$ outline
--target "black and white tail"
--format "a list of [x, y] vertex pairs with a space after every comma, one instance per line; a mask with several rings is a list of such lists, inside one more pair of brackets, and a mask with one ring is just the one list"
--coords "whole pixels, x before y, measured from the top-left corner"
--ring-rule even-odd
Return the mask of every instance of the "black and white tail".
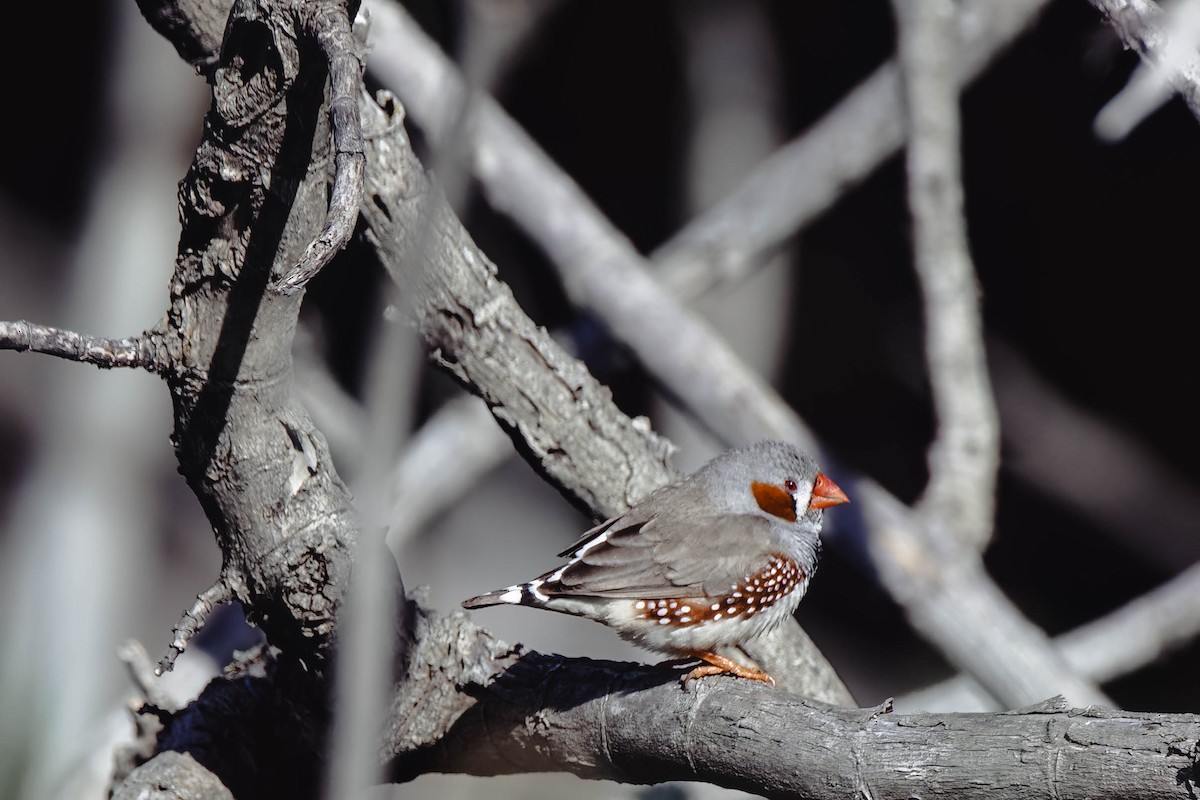
[[542, 606], [549, 598], [539, 590], [545, 581], [538, 579], [527, 583], [515, 585], [500, 589], [462, 601], [461, 605], [468, 609], [480, 608], [504, 604], [535, 606]]

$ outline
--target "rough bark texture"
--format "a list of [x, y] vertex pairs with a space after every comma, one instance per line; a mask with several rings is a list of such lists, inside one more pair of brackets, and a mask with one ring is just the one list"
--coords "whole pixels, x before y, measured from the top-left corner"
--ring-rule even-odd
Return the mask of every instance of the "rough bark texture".
[[175, 47], [180, 56], [200, 72], [208, 73], [216, 63], [220, 49], [222, 36], [233, 0], [137, 0], [138, 7], [150, 25]]
[[520, 309], [507, 286], [496, 277], [496, 268], [473, 242], [440, 194], [432, 188], [409, 146], [400, 107], [385, 94], [379, 104], [365, 100], [368, 162], [367, 191], [363, 212], [371, 242], [407, 298], [435, 362], [484, 399], [518, 446], [571, 501], [588, 513], [604, 517], [617, 514], [675, 475], [667, 462], [672, 446], [651, 432], [648, 421], [628, 419], [613, 403], [611, 393]]
[[[838, 798], [1094, 798], [1192, 798], [1200, 747], [1200, 724], [1193, 715], [1142, 714], [1101, 709], [1070, 709], [1057, 699], [1030, 709], [998, 714], [888, 714], [882, 709], [850, 709], [821, 705], [748, 681], [726, 678], [699, 681], [687, 692], [678, 683], [680, 672], [672, 668], [563, 658], [509, 648], [481, 633], [459, 614], [426, 628], [405, 692], [419, 694], [421, 685], [450, 681], [476, 700], [435, 747], [421, 746], [420, 737], [395, 738], [394, 746], [416, 748], [394, 756], [391, 765], [395, 779], [440, 770], [486, 775], [538, 771], [568, 771], [581, 776], [644, 783], [672, 780], [701, 780], [775, 797]], [[478, 676], [502, 668], [487, 686], [477, 685]], [[455, 649], [465, 640], [474, 644], [468, 652]], [[490, 671], [479, 659], [493, 658]]]
[[322, 226], [327, 206], [329, 127], [321, 106], [325, 97], [325, 60], [288, 10], [250, 2], [237, 4], [227, 32], [222, 64], [213, 73], [213, 104], [205, 120], [205, 136], [179, 192], [183, 223], [164, 340], [172, 365], [166, 372], [175, 411], [174, 441], [180, 468], [213, 524], [224, 558], [221, 578], [275, 644], [300, 647], [299, 655], [321, 654], [346, 585], [356, 535], [349, 494], [334, 470], [326, 444], [292, 391], [290, 350], [301, 298], [267, 292], [267, 285], [290, 268]]
[[140, 800], [233, 800], [234, 796], [215, 775], [202, 767], [190, 756], [185, 753], [167, 751], [163, 753], [113, 795], [119, 800], [135, 799]]
[[[1109, 797], [1124, 800], [1194, 798], [1200, 748], [1200, 723], [1193, 715], [1143, 714], [1101, 709], [1069, 709], [1058, 699], [1028, 709], [1000, 714], [888, 714], [885, 706], [872, 709], [839, 708], [816, 703], [756, 683], [730, 678], [709, 678], [681, 689], [679, 668], [565, 658], [511, 647], [473, 625], [462, 613], [442, 617], [421, 608], [407, 675], [398, 683], [382, 753], [396, 782], [433, 770], [485, 775], [556, 771], [633, 783], [696, 779], [777, 798], [912, 798], [1001, 799]], [[316, 721], [288, 677], [275, 670], [270, 678], [219, 680], [162, 737], [163, 743], [194, 754], [240, 796], [301, 789], [320, 757], [318, 738], [309, 735]], [[118, 797], [134, 797], [128, 782]], [[280, 727], [281, 714], [292, 724]]]

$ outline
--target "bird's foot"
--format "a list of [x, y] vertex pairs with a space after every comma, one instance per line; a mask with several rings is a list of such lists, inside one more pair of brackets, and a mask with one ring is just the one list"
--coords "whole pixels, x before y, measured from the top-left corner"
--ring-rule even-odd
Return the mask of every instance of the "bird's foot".
[[694, 655], [707, 663], [693, 669], [681, 678], [681, 682], [685, 687], [692, 680], [712, 675], [725, 674], [731, 674], [742, 678], [764, 682], [774, 686], [775, 682], [771, 676], [761, 669], [745, 666], [718, 654], [706, 652], [699, 652]]

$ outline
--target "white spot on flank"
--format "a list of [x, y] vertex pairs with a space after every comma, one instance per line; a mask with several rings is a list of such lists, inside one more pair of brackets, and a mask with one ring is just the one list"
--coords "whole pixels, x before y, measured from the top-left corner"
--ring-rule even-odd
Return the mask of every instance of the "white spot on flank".
[[661, 617], [665, 617], [668, 613], [668, 609], [666, 608], [661, 608], [657, 611], [657, 615]]
[[711, 605], [710, 610], [713, 611], [717, 611], [721, 608], [719, 603], [715, 603]]
[[646, 605], [646, 601], [639, 601], [635, 604], [635, 608], [640, 609], [638, 610], [645, 609]]
[[681, 623], [687, 623], [691, 622], [691, 617], [687, 616], [681, 616], [678, 621]]
[[679, 613], [685, 614], [690, 613], [691, 610], [689, 605], [684, 605], [679, 608]]
[[669, 623], [669, 619], [663, 618], [658, 620], [660, 625], [664, 625]]
[[719, 620], [724, 616], [720, 613], [716, 613], [713, 617], [713, 621]]

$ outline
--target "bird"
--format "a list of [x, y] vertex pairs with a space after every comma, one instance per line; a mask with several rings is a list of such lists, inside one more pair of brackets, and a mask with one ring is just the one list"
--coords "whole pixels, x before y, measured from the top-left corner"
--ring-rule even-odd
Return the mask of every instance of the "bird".
[[794, 613], [816, 570], [820, 556], [823, 509], [850, 502], [843, 490], [821, 470], [809, 455], [789, 443], [769, 440], [727, 450], [693, 473], [656, 490], [623, 513], [593, 527], [557, 556], [566, 562], [536, 578], [464, 600], [462, 606], [469, 609], [508, 604], [544, 609], [590, 619], [611, 627], [622, 638], [679, 660], [704, 662], [683, 676], [681, 682], [723, 673], [775, 685], [769, 673], [722, 656], [719, 650], [741, 646], [774, 629]]

